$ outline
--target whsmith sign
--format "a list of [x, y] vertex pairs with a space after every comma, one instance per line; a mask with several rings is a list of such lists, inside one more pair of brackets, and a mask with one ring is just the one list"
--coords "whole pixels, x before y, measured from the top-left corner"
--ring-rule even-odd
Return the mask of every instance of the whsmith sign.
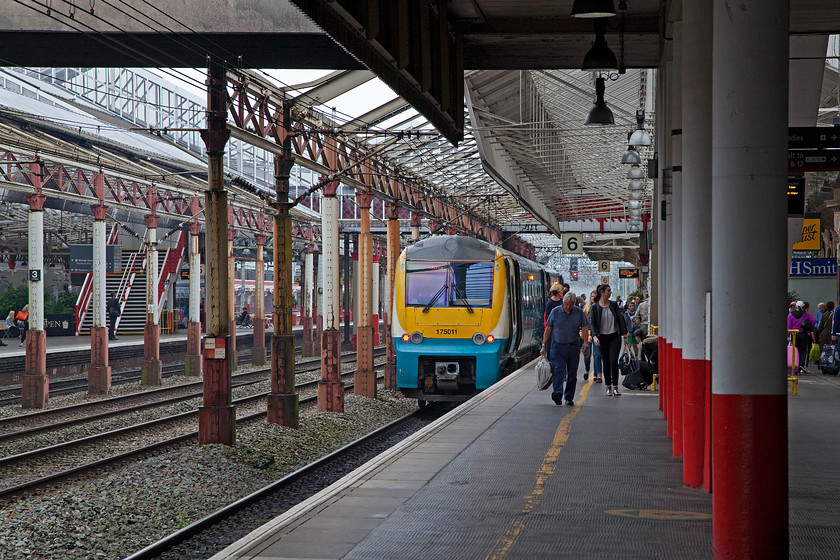
[[791, 266], [790, 277], [835, 277], [837, 274], [837, 264], [835, 259], [829, 258], [814, 258], [802, 259], [794, 258], [791, 262]]

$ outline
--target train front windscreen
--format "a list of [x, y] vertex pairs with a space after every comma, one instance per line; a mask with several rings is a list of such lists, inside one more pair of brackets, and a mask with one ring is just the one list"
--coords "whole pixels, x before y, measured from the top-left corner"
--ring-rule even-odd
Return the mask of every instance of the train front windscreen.
[[446, 262], [408, 261], [406, 265], [405, 290], [406, 306], [422, 307], [426, 310], [436, 307], [490, 307], [492, 302], [493, 278], [493, 262]]

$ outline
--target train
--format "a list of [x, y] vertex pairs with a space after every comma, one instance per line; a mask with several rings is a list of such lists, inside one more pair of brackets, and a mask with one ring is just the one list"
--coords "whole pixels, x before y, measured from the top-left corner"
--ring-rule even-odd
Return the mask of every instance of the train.
[[433, 236], [405, 248], [397, 261], [392, 316], [392, 337], [396, 355], [397, 387], [407, 398], [416, 398], [420, 406], [433, 401], [465, 401], [539, 354], [544, 330], [543, 315], [551, 283], [564, 281], [562, 276], [533, 261], [479, 239], [462, 236]]

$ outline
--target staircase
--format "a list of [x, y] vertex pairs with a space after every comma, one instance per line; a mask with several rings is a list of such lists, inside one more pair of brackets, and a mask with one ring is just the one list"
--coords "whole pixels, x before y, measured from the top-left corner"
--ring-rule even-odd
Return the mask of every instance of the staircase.
[[[126, 267], [123, 273], [106, 274], [106, 300], [116, 291], [122, 305], [122, 315], [117, 319], [116, 334], [143, 334], [146, 320], [146, 293], [145, 244], [139, 254], [137, 249], [122, 249], [123, 261]], [[159, 276], [159, 301], [163, 294], [167, 278], [180, 269], [184, 246], [181, 242], [174, 249], [157, 252]], [[92, 326], [92, 305], [89, 301], [78, 329], [78, 334], [89, 334]]]

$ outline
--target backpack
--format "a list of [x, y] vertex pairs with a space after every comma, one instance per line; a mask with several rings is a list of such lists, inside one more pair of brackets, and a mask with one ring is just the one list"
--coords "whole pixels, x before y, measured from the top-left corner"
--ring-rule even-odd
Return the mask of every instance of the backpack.
[[111, 315], [117, 316], [121, 315], [120, 304], [116, 298], [112, 298], [108, 304], [108, 314]]
[[823, 347], [819, 360], [819, 368], [822, 373], [826, 374], [837, 375], [840, 370], [840, 356], [838, 353], [836, 346], [830, 344]]
[[626, 376], [634, 372], [639, 372], [639, 362], [637, 357], [628, 351], [628, 352], [623, 353], [618, 362], [620, 374]]
[[627, 374], [621, 384], [626, 388], [632, 390], [643, 390], [647, 389], [647, 385], [644, 379], [644, 377], [639, 369]]

